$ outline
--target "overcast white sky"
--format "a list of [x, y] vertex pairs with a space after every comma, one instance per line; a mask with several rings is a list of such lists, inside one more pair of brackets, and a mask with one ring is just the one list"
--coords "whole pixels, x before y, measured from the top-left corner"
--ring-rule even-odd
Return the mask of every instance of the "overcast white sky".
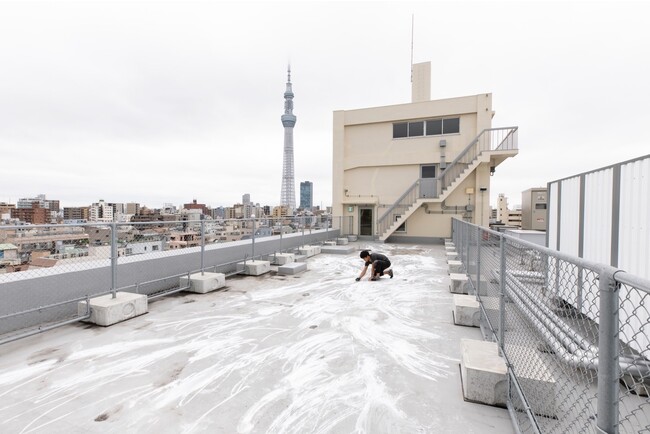
[[67, 206], [87, 205], [101, 198], [111, 202], [136, 202], [157, 208], [167, 201], [178, 205], [195, 199], [213, 206], [233, 204], [250, 192], [252, 201], [275, 206], [280, 200], [283, 144], [282, 114], [287, 62], [291, 62], [297, 120], [294, 132], [296, 196], [298, 200], [300, 180], [314, 182], [314, 204], [331, 205], [332, 111], [410, 102], [411, 14], [415, 15], [414, 62], [432, 61], [432, 99], [493, 92], [494, 127], [518, 125], [520, 153], [497, 168], [491, 187], [491, 204], [500, 192], [508, 195], [510, 205], [521, 203], [521, 191], [555, 180], [650, 153], [647, 131], [650, 121], [650, 4], [644, 2], [438, 2], [312, 2], [173, 2], [153, 1], [5, 2], [0, 2], [0, 202], [43, 193]]

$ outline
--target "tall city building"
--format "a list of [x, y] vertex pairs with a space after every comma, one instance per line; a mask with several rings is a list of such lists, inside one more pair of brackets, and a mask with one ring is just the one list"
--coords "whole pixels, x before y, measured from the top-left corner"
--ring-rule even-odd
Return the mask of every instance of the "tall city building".
[[63, 210], [64, 220], [88, 220], [90, 215], [90, 207], [64, 207]]
[[281, 118], [282, 123], [284, 127], [284, 146], [283, 169], [281, 195], [281, 206], [285, 207], [291, 210], [295, 209], [296, 204], [295, 197], [294, 165], [293, 142], [293, 131], [296, 121], [296, 117], [293, 113], [293, 99], [294, 95], [292, 91], [292, 85], [290, 79], [290, 67], [288, 67], [288, 80], [286, 84], [286, 89], [284, 94], [285, 102], [285, 110]]
[[300, 208], [307, 210], [311, 210], [313, 205], [313, 183], [309, 181], [305, 181], [300, 183]]
[[140, 209], [140, 204], [138, 203], [126, 203], [126, 213], [134, 215], [139, 213]]
[[111, 204], [106, 203], [105, 201], [100, 199], [99, 202], [91, 204], [89, 212], [89, 220], [95, 222], [113, 222], [114, 216], [113, 208]]

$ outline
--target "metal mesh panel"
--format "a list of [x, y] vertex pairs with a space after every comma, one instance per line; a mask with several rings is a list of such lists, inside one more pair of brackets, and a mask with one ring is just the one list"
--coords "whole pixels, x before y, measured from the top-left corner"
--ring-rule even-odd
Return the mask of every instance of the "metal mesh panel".
[[[514, 423], [520, 432], [568, 433], [597, 432], [599, 423], [621, 432], [650, 432], [650, 361], [650, 282], [607, 267], [570, 256], [458, 220], [453, 221], [453, 238], [482, 311], [481, 326], [485, 340], [497, 340], [509, 370], [508, 407]], [[612, 295], [618, 299], [613, 309], [602, 316], [603, 296], [609, 299]], [[607, 345], [605, 322], [611, 324], [619, 344]], [[601, 386], [613, 385], [618, 379], [620, 388], [602, 389], [614, 391], [616, 399], [602, 398]], [[617, 409], [619, 415], [609, 419], [598, 414], [601, 409]], [[613, 375], [603, 368], [610, 359], [616, 361]]]
[[650, 370], [648, 359], [650, 355], [650, 294], [629, 284], [621, 284], [619, 291], [620, 313], [620, 358], [622, 368], [621, 372], [619, 402], [620, 432], [643, 432], [650, 433]]
[[[187, 215], [185, 220], [118, 223], [95, 223], [68, 225], [1, 226], [3, 253], [0, 263], [0, 292], [4, 301], [0, 304], [0, 343], [2, 343], [60, 325], [86, 318], [88, 314], [84, 300], [95, 296], [123, 291], [147, 294], [150, 298], [184, 290], [180, 277], [203, 270], [232, 274], [238, 273], [237, 262], [265, 258], [276, 252], [286, 251], [337, 236], [340, 232], [332, 228], [330, 216], [290, 216], [273, 219], [265, 217], [225, 220], [207, 220], [198, 215]], [[339, 218], [340, 226], [351, 230], [352, 217]]]

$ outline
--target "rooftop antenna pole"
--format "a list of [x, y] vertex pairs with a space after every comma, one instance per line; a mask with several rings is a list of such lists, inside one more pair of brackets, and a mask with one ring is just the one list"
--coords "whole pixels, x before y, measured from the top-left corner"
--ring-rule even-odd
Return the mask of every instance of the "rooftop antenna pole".
[[410, 64], [411, 72], [411, 84], [413, 81], [413, 59], [414, 33], [414, 14], [412, 14], [412, 23], [411, 42], [411, 66]]

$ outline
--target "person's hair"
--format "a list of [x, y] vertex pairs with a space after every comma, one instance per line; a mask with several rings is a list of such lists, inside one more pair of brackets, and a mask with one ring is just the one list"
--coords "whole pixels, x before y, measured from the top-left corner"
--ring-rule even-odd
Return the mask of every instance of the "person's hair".
[[360, 258], [364, 259], [365, 257], [369, 256], [369, 252], [367, 250], [363, 250], [360, 254]]

